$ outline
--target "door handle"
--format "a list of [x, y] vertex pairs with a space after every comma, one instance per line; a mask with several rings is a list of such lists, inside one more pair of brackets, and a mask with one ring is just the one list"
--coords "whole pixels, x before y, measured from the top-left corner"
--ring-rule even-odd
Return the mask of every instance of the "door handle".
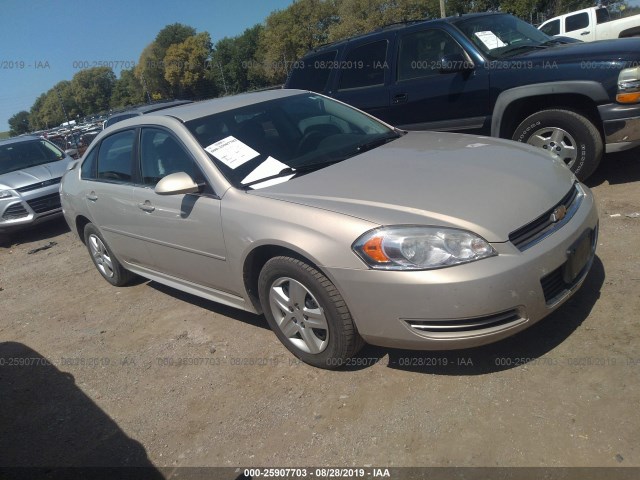
[[137, 204], [139, 205], [137, 206], [142, 210], [149, 213], [153, 212], [155, 209], [155, 207], [151, 205], [149, 201], [145, 201], [147, 202]]
[[586, 31], [584, 32], [581, 33], [582, 36], [590, 34], [590, 31]]
[[398, 94], [393, 97], [393, 104], [398, 104], [405, 103], [408, 99], [408, 95], [405, 93], [400, 93], [402, 94]]
[[98, 197], [95, 193], [95, 192], [92, 191], [92, 192], [86, 195], [86, 198], [91, 201], [93, 202], [97, 201]]

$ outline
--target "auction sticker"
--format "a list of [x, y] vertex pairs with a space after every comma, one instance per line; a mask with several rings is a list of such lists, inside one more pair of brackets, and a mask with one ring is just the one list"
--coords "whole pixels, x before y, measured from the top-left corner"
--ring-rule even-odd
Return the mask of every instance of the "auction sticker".
[[259, 155], [259, 153], [238, 139], [232, 136], [229, 136], [221, 140], [212, 144], [205, 148], [206, 151], [214, 156], [223, 163], [232, 169], [236, 168]]
[[489, 31], [482, 31], [480, 32], [475, 32], [475, 36], [481, 41], [482, 41], [487, 48], [492, 49], [501, 48], [507, 45], [501, 41], [493, 32]]

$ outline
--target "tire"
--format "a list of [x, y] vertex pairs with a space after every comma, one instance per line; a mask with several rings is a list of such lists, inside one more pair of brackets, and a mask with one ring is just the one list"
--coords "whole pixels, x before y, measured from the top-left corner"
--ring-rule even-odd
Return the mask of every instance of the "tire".
[[548, 151], [552, 151], [562, 159], [576, 176], [582, 181], [589, 177], [596, 169], [601, 161], [604, 149], [602, 138], [599, 131], [591, 121], [582, 115], [570, 110], [556, 109], [550, 109], [536, 112], [525, 119], [516, 129], [512, 136], [513, 140], [540, 147]]
[[93, 224], [89, 223], [85, 226], [84, 233], [84, 240], [92, 260], [98, 271], [107, 282], [114, 286], [123, 286], [129, 283], [136, 275], [126, 270], [117, 259], [109, 247], [99, 231]]
[[[259, 275], [258, 287], [261, 304], [266, 318], [271, 328], [284, 346], [298, 358], [309, 365], [326, 369], [333, 369], [346, 365], [347, 361], [357, 353], [364, 343], [357, 331], [345, 301], [331, 281], [319, 271], [300, 260], [284, 256], [271, 258], [264, 266]], [[318, 328], [309, 327], [309, 322], [313, 322]]]

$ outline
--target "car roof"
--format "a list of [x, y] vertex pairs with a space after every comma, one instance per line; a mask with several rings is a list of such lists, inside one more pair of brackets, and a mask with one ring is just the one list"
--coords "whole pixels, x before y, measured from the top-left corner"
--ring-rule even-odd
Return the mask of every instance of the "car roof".
[[111, 114], [108, 119], [114, 118], [123, 115], [128, 115], [135, 114], [140, 115], [155, 111], [173, 107], [175, 106], [193, 103], [191, 100], [173, 100], [169, 101], [162, 101], [148, 104], [144, 104]]
[[285, 89], [277, 89], [246, 93], [230, 96], [221, 97], [162, 110], [154, 113], [154, 115], [171, 116], [184, 122], [214, 114], [275, 99], [284, 98], [308, 92], [303, 90]]
[[427, 25], [432, 26], [441, 25], [447, 23], [454, 25], [462, 21], [470, 18], [494, 15], [504, 15], [507, 13], [501, 12], [481, 12], [479, 13], [472, 13], [441, 18], [424, 20], [409, 20], [386, 25], [370, 32], [350, 37], [316, 47], [308, 51], [303, 58], [309, 55], [341, 47], [346, 44], [356, 41], [365, 40], [368, 38], [374, 39], [382, 33], [387, 31], [404, 29], [418, 25]]
[[13, 137], [8, 139], [0, 140], [0, 145], [5, 145], [14, 143], [18, 143], [26, 141], [37, 140], [41, 140], [41, 138], [36, 136], [30, 135], [20, 135], [22, 136]]

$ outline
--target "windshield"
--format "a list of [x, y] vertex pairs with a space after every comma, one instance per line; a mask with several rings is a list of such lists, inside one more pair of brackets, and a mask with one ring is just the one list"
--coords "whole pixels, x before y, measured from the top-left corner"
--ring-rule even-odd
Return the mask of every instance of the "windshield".
[[64, 159], [64, 153], [51, 143], [44, 140], [29, 140], [27, 141], [0, 145], [0, 175], [19, 170]]
[[[187, 127], [230, 182], [238, 188], [260, 188], [285, 181], [295, 176], [341, 161], [399, 137], [395, 131], [378, 121], [352, 108], [330, 99], [316, 94], [301, 94], [294, 96], [259, 103], [186, 122]], [[264, 178], [271, 181], [261, 182]]]
[[456, 25], [489, 59], [503, 58], [529, 50], [544, 47], [553, 39], [531, 25], [511, 15], [505, 14], [501, 15], [492, 15], [473, 17], [457, 22]]

